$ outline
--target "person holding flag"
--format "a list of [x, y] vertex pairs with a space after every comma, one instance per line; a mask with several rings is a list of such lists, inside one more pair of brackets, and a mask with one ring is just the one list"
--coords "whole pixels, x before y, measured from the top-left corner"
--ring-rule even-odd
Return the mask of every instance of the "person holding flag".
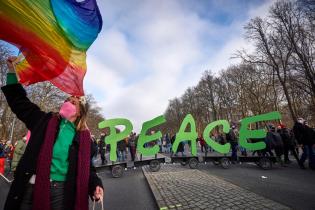
[[88, 210], [88, 196], [97, 201], [103, 199], [103, 186], [100, 178], [96, 175], [96, 171], [94, 167], [91, 163], [95, 152], [90, 132], [86, 123], [87, 119], [88, 105], [83, 97], [70, 96], [65, 100], [60, 109], [59, 113], [45, 113], [35, 104], [30, 101], [22, 85], [17, 82], [14, 65], [15, 57], [10, 57], [7, 62], [9, 70], [7, 77], [7, 85], [1, 88], [11, 109], [32, 133], [25, 151], [19, 163], [16, 168], [14, 180], [12, 183], [4, 208], [5, 210], [18, 209], [31, 209], [36, 210], [43, 209], [47, 210], [64, 209], [70, 210], [73, 209]]

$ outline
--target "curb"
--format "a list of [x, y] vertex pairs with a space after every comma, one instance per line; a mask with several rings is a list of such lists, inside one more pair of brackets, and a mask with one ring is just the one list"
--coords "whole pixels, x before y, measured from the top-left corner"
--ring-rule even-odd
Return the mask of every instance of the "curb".
[[144, 168], [147, 166], [143, 166], [142, 168], [141, 166], [142, 172], [150, 189], [151, 193], [154, 198], [155, 204], [156, 202], [157, 209], [160, 209], [161, 210], [161, 206], [160, 208], [159, 203], [157, 199], [155, 198], [158, 196], [159, 196], [157, 192], [156, 194], [156, 190], [155, 186], [153, 191], [152, 187], [153, 188], [150, 183], [148, 179], [152, 180], [150, 179], [152, 178], [147, 177], [147, 176], [146, 172], [147, 173]]

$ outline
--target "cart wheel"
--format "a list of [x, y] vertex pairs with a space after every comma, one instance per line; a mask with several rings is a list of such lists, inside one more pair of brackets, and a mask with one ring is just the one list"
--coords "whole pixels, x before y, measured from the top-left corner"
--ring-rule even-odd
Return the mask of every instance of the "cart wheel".
[[152, 172], [156, 172], [160, 170], [161, 166], [159, 161], [157, 160], [153, 160], [149, 162], [151, 163], [150, 164], [149, 167]]
[[188, 163], [190, 168], [192, 169], [196, 169], [198, 166], [199, 162], [196, 158], [192, 158], [190, 159], [189, 159]]
[[231, 163], [229, 159], [227, 158], [221, 158], [220, 161], [221, 167], [225, 169], [228, 169], [229, 168]]
[[217, 161], [213, 161], [214, 166], [215, 165], [219, 165], [221, 163]]
[[183, 161], [182, 161], [179, 163], [183, 166], [186, 166], [187, 162]]
[[259, 165], [262, 169], [267, 170], [272, 168], [272, 163], [270, 159], [265, 157], [262, 157], [259, 161]]
[[113, 166], [111, 170], [112, 174], [112, 175], [114, 178], [118, 178], [122, 176], [124, 172], [124, 168], [120, 165], [116, 165], [114, 166]]

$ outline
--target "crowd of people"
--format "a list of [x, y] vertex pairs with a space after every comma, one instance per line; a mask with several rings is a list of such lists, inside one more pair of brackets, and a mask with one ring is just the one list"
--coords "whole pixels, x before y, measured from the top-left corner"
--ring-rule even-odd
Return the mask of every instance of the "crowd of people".
[[[292, 162], [289, 157], [290, 153], [293, 156], [301, 168], [305, 169], [305, 162], [308, 158], [309, 168], [315, 169], [315, 129], [310, 127], [305, 120], [299, 118], [291, 129], [287, 127], [283, 124], [279, 124], [277, 127], [272, 124], [267, 125], [267, 134], [265, 138], [261, 139], [251, 139], [248, 141], [253, 142], [265, 141], [266, 147], [264, 150], [252, 151], [252, 155], [269, 156], [275, 156], [278, 162], [283, 166]], [[27, 137], [25, 136], [19, 139], [13, 144], [9, 141], [2, 140], [0, 144], [0, 173], [5, 174], [5, 173], [14, 172], [20, 159], [24, 152], [27, 144]], [[239, 133], [236, 125], [232, 125], [230, 131], [226, 134], [219, 131], [212, 132], [210, 138], [221, 144], [230, 143], [231, 145], [231, 155], [232, 163], [237, 162], [238, 155], [247, 156], [249, 152], [238, 144]], [[165, 134], [158, 140], [145, 144], [145, 147], [151, 147], [157, 144], [160, 148], [159, 152], [167, 154], [186, 156], [190, 150], [190, 141], [184, 141], [180, 142], [176, 153], [172, 153], [172, 146], [177, 136], [168, 134]], [[123, 140], [118, 142], [116, 151], [119, 163], [126, 161], [129, 155], [131, 161], [135, 161], [136, 157], [136, 151], [139, 135], [133, 132], [128, 137]], [[105, 143], [106, 134], [102, 133], [99, 139], [92, 136], [95, 148], [99, 152], [95, 153], [95, 159], [99, 153], [101, 160], [101, 164], [103, 165], [108, 163], [108, 159], [106, 159], [106, 154], [110, 152], [110, 145]], [[206, 142], [200, 134], [197, 139], [197, 144], [201, 153], [210, 153], [214, 151]]]
[[0, 145], [0, 173], [3, 174], [7, 174], [11, 172], [15, 172], [17, 166], [19, 161], [24, 153], [27, 143], [27, 137], [25, 136], [21, 138], [20, 138], [13, 144], [12, 145], [11, 141], [6, 141], [5, 139], [1, 140]]
[[[290, 154], [293, 156], [301, 168], [305, 170], [305, 162], [308, 158], [309, 168], [315, 169], [315, 129], [309, 126], [306, 121], [301, 118], [299, 118], [291, 129], [281, 123], [277, 126], [269, 123], [266, 127], [267, 134], [265, 138], [259, 139], [249, 139], [249, 141], [253, 143], [261, 141], [265, 142], [266, 148], [262, 150], [254, 151], [248, 151], [239, 145], [239, 133], [236, 124], [232, 124], [230, 131], [226, 134], [217, 130], [211, 133], [210, 138], [220, 144], [231, 143], [231, 157], [232, 163], [236, 163], [238, 159], [238, 155], [246, 156], [250, 155], [268, 156], [272, 156], [276, 157], [278, 163], [283, 166], [291, 163]], [[190, 151], [191, 145], [191, 141], [181, 141], [175, 153], [172, 152], [172, 146], [177, 136], [166, 133], [161, 138], [143, 145], [146, 147], [151, 147], [155, 145], [159, 146], [159, 152], [176, 156], [186, 156]], [[128, 137], [123, 140], [118, 142], [116, 152], [119, 162], [125, 162], [129, 156], [131, 161], [135, 161], [137, 149], [136, 151], [139, 135], [133, 132]], [[107, 164], [106, 154], [110, 152], [110, 145], [105, 144], [106, 134], [102, 133], [98, 140], [93, 136], [94, 144], [101, 158], [103, 164]], [[200, 152], [209, 154], [215, 151], [209, 146], [200, 134], [196, 140]]]

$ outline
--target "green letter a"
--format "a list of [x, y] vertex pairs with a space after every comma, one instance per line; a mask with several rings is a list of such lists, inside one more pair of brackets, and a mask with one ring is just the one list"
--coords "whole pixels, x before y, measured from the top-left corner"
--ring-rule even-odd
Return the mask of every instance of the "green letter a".
[[[175, 142], [173, 143], [172, 148], [173, 152], [176, 153], [180, 142], [185, 141], [191, 141], [191, 154], [194, 156], [196, 156], [197, 151], [196, 146], [196, 141], [198, 134], [197, 134], [195, 122], [193, 116], [190, 114], [188, 114], [184, 119], [176, 136]], [[190, 124], [190, 128], [191, 128], [190, 132], [185, 132], [186, 129], [188, 124]]]

